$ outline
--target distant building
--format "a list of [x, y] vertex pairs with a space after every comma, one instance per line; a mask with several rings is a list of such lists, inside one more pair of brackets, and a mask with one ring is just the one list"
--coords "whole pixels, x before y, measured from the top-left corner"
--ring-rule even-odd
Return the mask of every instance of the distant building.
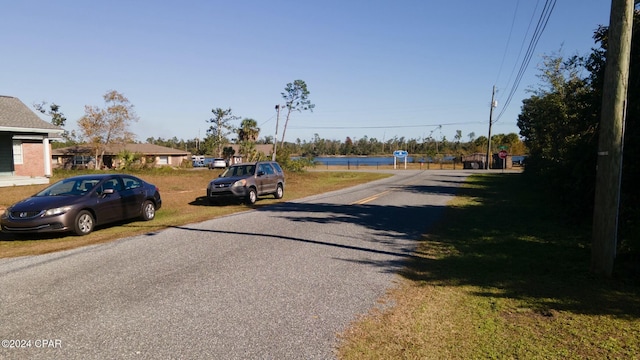
[[[119, 154], [125, 150], [131, 153], [136, 153], [140, 154], [145, 158], [141, 161], [150, 162], [154, 162], [156, 167], [165, 166], [180, 167], [184, 161], [191, 161], [191, 154], [187, 151], [170, 148], [152, 144], [146, 144], [129, 143], [127, 144], [112, 144], [107, 147], [104, 153], [102, 161], [103, 167], [108, 168], [118, 168], [122, 160], [118, 158]], [[55, 168], [91, 168], [95, 163], [95, 154], [90, 146], [85, 144], [56, 149], [52, 150], [52, 159]]]
[[463, 168], [466, 169], [484, 169], [486, 162], [486, 154], [477, 153], [462, 156]]
[[[480, 153], [473, 153], [475, 154], [466, 155], [462, 157], [463, 167], [465, 169], [484, 169], [486, 160], [486, 154]], [[491, 169], [512, 169], [514, 164], [513, 163], [513, 156], [509, 155], [504, 159], [500, 158], [498, 154], [493, 154], [492, 156]]]
[[[233, 155], [229, 159], [225, 159], [229, 162], [227, 163], [233, 164], [240, 163], [247, 160], [245, 154], [240, 153], [240, 144], [230, 144], [226, 146], [229, 147], [233, 150]], [[264, 154], [270, 157], [273, 152], [273, 144], [255, 144], [255, 150]]]

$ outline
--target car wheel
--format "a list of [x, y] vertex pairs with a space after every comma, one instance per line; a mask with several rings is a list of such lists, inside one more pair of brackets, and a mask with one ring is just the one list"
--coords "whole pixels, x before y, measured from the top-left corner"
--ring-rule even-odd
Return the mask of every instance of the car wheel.
[[250, 188], [246, 197], [246, 200], [248, 204], [253, 205], [257, 200], [257, 194], [256, 189], [252, 188]]
[[275, 199], [281, 199], [283, 196], [283, 188], [282, 184], [278, 184], [276, 191], [274, 194]]
[[142, 205], [142, 212], [141, 217], [144, 221], [148, 221], [154, 219], [155, 215], [155, 206], [152, 201], [148, 200], [146, 200]]
[[74, 230], [76, 234], [81, 236], [89, 234], [93, 230], [95, 223], [94, 219], [91, 213], [86, 210], [81, 210], [76, 217], [74, 225]]

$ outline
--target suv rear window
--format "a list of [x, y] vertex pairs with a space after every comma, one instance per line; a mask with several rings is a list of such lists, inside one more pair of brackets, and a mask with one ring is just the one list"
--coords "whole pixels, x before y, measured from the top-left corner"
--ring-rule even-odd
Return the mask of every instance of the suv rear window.
[[258, 170], [268, 175], [274, 174], [275, 173], [273, 168], [270, 164], [266, 163], [262, 164], [261, 163]]
[[283, 171], [278, 163], [275, 162], [270, 164], [275, 168], [277, 173], [282, 173]]

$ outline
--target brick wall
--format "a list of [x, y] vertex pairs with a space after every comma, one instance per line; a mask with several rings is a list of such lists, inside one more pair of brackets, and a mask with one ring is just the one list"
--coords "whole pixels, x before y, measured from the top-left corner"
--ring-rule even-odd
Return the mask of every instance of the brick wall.
[[25, 142], [22, 143], [23, 159], [23, 164], [15, 164], [15, 175], [20, 176], [37, 176], [39, 177], [44, 176], [44, 161], [43, 146], [42, 142]]

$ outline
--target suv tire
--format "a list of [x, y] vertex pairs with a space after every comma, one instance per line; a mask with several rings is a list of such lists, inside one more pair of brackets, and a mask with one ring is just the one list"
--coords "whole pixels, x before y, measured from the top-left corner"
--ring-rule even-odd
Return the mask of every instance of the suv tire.
[[251, 187], [248, 191], [246, 198], [246, 202], [251, 205], [255, 204], [255, 203], [257, 200], [257, 192], [255, 188]]
[[281, 199], [283, 196], [283, 188], [282, 184], [278, 184], [277, 187], [276, 192], [274, 194], [274, 198], [277, 199]]

